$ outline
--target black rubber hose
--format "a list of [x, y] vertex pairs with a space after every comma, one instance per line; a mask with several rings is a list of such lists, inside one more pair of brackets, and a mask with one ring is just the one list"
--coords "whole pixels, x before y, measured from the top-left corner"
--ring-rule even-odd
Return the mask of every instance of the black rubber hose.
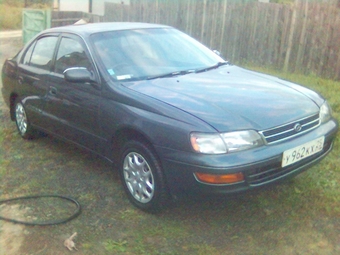
[[27, 225], [33, 226], [36, 225], [42, 226], [51, 225], [55, 225], [65, 223], [70, 221], [80, 215], [81, 211], [81, 206], [78, 201], [72, 198], [64, 196], [58, 195], [35, 195], [31, 196], [26, 196], [8, 199], [4, 200], [0, 200], [0, 205], [9, 202], [19, 200], [34, 199], [39, 198], [52, 197], [59, 198], [70, 201], [76, 205], [76, 210], [70, 217], [58, 220], [53, 221], [41, 222], [28, 222], [7, 218], [0, 216], [0, 220], [8, 221], [9, 222]]

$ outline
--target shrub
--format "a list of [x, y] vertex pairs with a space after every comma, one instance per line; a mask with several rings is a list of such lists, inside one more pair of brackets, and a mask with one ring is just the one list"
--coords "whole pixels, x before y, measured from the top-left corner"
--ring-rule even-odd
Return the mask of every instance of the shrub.
[[2, 30], [13, 29], [17, 29], [21, 28], [22, 24], [22, 7], [9, 5], [5, 3], [0, 3], [0, 29]]

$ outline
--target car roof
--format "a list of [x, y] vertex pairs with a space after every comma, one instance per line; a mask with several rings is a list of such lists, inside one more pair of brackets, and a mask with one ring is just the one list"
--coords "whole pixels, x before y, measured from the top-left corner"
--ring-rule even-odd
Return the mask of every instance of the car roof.
[[80, 35], [87, 36], [94, 33], [103, 32], [123, 30], [145, 29], [156, 28], [171, 28], [168, 26], [164, 25], [147, 23], [127, 22], [106, 22], [104, 23], [93, 23], [74, 25], [52, 28], [44, 31], [44, 33], [51, 33], [56, 32], [61, 33], [59, 32], [74, 33]]

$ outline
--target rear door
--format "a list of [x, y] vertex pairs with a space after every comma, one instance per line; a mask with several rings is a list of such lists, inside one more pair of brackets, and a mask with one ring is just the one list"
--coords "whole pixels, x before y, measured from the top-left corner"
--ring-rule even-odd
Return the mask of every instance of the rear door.
[[63, 72], [69, 68], [80, 67], [84, 67], [93, 73], [94, 77], [98, 77], [88, 50], [85, 44], [81, 38], [75, 35], [65, 34], [61, 36], [56, 55], [55, 64], [49, 82], [45, 112], [49, 119], [49, 129], [54, 133], [85, 147], [95, 151], [99, 152], [101, 147], [102, 142], [99, 115], [99, 107], [101, 96], [101, 88], [99, 82], [93, 84], [81, 82], [67, 82], [64, 78]]
[[58, 35], [47, 35], [37, 38], [26, 50], [22, 57], [18, 66], [18, 83], [20, 87], [21, 94], [19, 95], [24, 104], [31, 123], [42, 128], [46, 128], [46, 123], [42, 115], [43, 111], [45, 98], [48, 90], [48, 81], [51, 70], [53, 57], [58, 39]]

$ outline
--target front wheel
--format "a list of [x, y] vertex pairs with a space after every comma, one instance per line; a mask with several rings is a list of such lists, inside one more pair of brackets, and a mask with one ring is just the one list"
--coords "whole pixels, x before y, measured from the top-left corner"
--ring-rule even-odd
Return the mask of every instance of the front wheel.
[[17, 100], [15, 104], [15, 120], [18, 131], [22, 138], [23, 137], [25, 139], [32, 139], [36, 133], [34, 129], [32, 127], [27, 116], [25, 109], [21, 101]]
[[129, 141], [124, 146], [122, 150], [120, 162], [120, 176], [125, 190], [130, 201], [138, 208], [149, 212], [156, 212], [161, 211], [165, 207], [169, 200], [162, 169], [160, 164], [149, 146], [137, 141]]

